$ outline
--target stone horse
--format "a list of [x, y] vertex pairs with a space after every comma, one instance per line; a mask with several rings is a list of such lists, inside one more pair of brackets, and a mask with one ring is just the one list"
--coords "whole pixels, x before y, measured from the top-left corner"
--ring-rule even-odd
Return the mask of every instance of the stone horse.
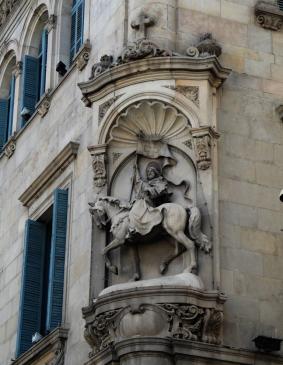
[[[196, 207], [189, 208], [189, 213], [183, 206], [173, 203], [166, 203], [157, 207], [160, 211], [162, 215], [162, 220], [160, 225], [164, 231], [172, 237], [175, 248], [174, 253], [169, 256], [161, 263], [160, 268], [161, 274], [165, 273], [170, 263], [184, 251], [188, 251], [190, 255], [190, 264], [183, 272], [191, 272], [197, 269], [195, 250], [195, 245], [207, 253], [211, 251], [211, 244], [206, 235], [201, 232], [201, 215], [199, 209]], [[129, 215], [131, 208], [131, 204], [122, 202], [118, 199], [110, 196], [100, 197], [93, 203], [89, 203], [90, 207], [90, 212], [94, 219], [95, 223], [99, 228], [103, 228], [109, 223], [111, 223], [111, 232], [114, 239], [104, 248], [103, 253], [107, 268], [116, 275], [118, 274], [118, 268], [112, 264], [108, 255], [110, 251], [124, 245], [126, 242], [135, 244], [132, 233], [133, 229], [130, 225]], [[136, 280], [140, 279], [139, 261], [136, 254], [135, 260], [136, 270], [134, 278]], [[186, 229], [188, 231], [190, 238], [187, 237], [185, 233]], [[184, 247], [180, 252], [179, 244]]]

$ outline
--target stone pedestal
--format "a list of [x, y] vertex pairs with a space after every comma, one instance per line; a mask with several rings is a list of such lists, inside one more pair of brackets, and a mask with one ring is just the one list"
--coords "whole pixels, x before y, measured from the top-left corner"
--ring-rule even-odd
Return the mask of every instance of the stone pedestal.
[[[143, 364], [171, 364], [170, 341], [181, 339], [181, 340], [194, 341], [217, 345], [221, 344], [222, 340], [223, 305], [226, 299], [224, 295], [215, 291], [204, 291], [200, 278], [192, 274], [187, 273], [169, 277], [117, 285], [104, 289], [92, 305], [83, 309], [83, 315], [86, 321], [85, 332], [85, 337], [92, 349], [90, 356], [91, 360], [87, 364], [107, 364], [111, 361], [117, 360], [117, 364], [129, 365], [138, 363]], [[129, 351], [125, 349], [129, 347], [129, 346], [137, 349]], [[138, 340], [140, 344], [136, 347], [134, 343]], [[127, 346], [122, 345], [126, 340]]]

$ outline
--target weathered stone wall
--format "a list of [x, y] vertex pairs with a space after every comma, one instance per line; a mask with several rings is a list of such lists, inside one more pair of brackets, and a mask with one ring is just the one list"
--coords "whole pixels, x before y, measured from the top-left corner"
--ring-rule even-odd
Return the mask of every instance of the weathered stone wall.
[[[229, 297], [225, 309], [224, 343], [229, 346], [253, 349], [252, 339], [257, 335], [262, 334], [279, 337], [283, 336], [282, 308], [283, 276], [283, 256], [282, 243], [283, 207], [279, 202], [278, 195], [283, 179], [283, 128], [275, 109], [280, 103], [283, 95], [283, 33], [263, 29], [256, 25], [253, 13], [255, 0], [162, 0], [158, 1], [130, 0], [100, 0], [96, 1], [86, 0], [86, 11], [85, 38], [89, 38], [92, 46], [91, 61], [81, 73], [75, 67], [54, 93], [50, 110], [43, 120], [37, 115], [19, 137], [14, 155], [9, 160], [3, 155], [0, 160], [0, 365], [6, 365], [14, 358], [21, 280], [24, 224], [28, 217], [38, 217], [42, 205], [49, 199], [53, 190], [67, 179], [71, 179], [71, 200], [67, 266], [65, 315], [66, 323], [70, 329], [67, 347], [66, 364], [77, 365], [86, 361], [89, 349], [83, 338], [83, 322], [80, 309], [88, 303], [91, 242], [91, 224], [87, 203], [92, 199], [92, 181], [91, 160], [86, 146], [97, 143], [98, 117], [98, 107], [95, 103], [90, 110], [83, 105], [77, 83], [88, 80], [91, 66], [105, 53], [118, 55], [127, 39], [132, 40], [137, 37], [129, 24], [141, 9], [156, 17], [157, 25], [148, 29], [148, 36], [161, 45], [182, 52], [197, 39], [200, 33], [211, 32], [224, 49], [220, 59], [225, 66], [232, 68], [233, 72], [221, 91], [219, 97], [218, 123], [221, 134], [219, 150], [221, 264], [221, 288]], [[79, 141], [80, 145], [77, 158], [30, 208], [23, 207], [18, 198], [71, 139]], [[26, 3], [26, 10], [20, 13], [16, 26], [1, 36], [7, 39], [19, 39], [31, 10], [30, 3], [35, 7], [40, 1]], [[128, 2], [128, 28], [125, 20], [125, 6]], [[49, 4], [50, 14], [57, 11]], [[20, 51], [17, 55], [19, 61], [21, 57]]]

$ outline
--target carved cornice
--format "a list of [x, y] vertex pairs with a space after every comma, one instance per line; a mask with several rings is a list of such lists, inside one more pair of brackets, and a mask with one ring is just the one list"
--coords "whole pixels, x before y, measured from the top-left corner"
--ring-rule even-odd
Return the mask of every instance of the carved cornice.
[[5, 24], [8, 19], [9, 19], [17, 5], [22, 1], [18, 0], [3, 0], [1, 1], [0, 2], [0, 28]]
[[256, 4], [255, 9], [255, 14], [257, 23], [262, 27], [266, 29], [277, 31], [281, 29], [283, 22], [283, 13], [275, 3], [271, 3], [263, 1], [260, 1]]
[[69, 142], [65, 147], [52, 161], [42, 172], [35, 180], [21, 195], [19, 199], [24, 206], [30, 206], [35, 199], [39, 197], [48, 186], [55, 180], [58, 175], [64, 171], [69, 164], [76, 158], [78, 149], [80, 144], [76, 142]]
[[129, 67], [128, 63], [119, 65], [106, 70], [93, 79], [83, 83], [78, 83], [83, 95], [82, 99], [88, 107], [95, 101], [100, 99], [113, 91], [136, 83], [164, 79], [181, 79], [179, 78], [194, 80], [208, 80], [212, 86], [219, 87], [227, 78], [232, 70], [223, 67], [216, 56], [202, 58], [183, 56], [165, 57], [158, 57], [146, 58], [131, 62]]
[[64, 354], [65, 343], [67, 339], [68, 335], [68, 329], [59, 327], [53, 331], [42, 339], [23, 354], [15, 360], [13, 361], [12, 365], [25, 365], [37, 363], [37, 361], [42, 362], [46, 356], [48, 362], [52, 357], [51, 364], [64, 364], [59, 362], [58, 362]]

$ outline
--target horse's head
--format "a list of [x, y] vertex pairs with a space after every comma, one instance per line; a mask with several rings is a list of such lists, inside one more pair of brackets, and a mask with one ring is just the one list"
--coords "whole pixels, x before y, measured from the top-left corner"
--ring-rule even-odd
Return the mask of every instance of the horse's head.
[[98, 228], [102, 229], [106, 224], [106, 219], [105, 217], [106, 213], [104, 207], [103, 201], [101, 199], [97, 199], [95, 202], [91, 203], [89, 203], [90, 207], [89, 211], [93, 217], [94, 221]]

